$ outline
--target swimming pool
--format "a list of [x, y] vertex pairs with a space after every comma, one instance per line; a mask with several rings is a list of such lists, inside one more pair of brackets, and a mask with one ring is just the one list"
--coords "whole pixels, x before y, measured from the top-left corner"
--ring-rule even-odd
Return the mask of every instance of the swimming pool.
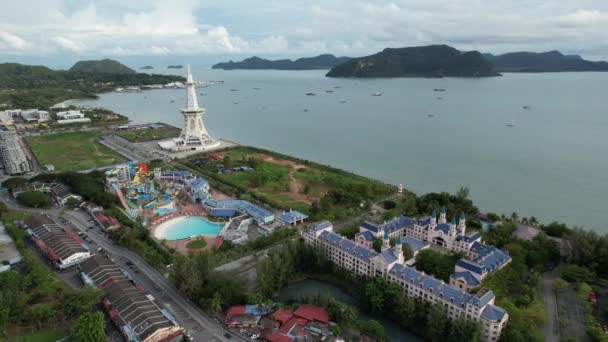
[[225, 223], [214, 223], [200, 217], [179, 217], [162, 223], [155, 228], [154, 234], [157, 239], [178, 240], [188, 238], [193, 236], [208, 235], [218, 235]]

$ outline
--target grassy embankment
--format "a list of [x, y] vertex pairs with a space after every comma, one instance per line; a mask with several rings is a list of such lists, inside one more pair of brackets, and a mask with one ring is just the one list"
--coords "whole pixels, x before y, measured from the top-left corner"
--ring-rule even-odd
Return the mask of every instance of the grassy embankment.
[[133, 129], [124, 131], [120, 131], [115, 134], [131, 142], [143, 142], [155, 140], [160, 140], [177, 137], [180, 133], [180, 129], [169, 125], [156, 129]]
[[[395, 188], [386, 184], [331, 167], [252, 147], [237, 147], [223, 152], [224, 160], [210, 161], [200, 156], [188, 159], [185, 163], [190, 167], [199, 171], [209, 178], [227, 184], [256, 199], [278, 208], [299, 210], [316, 218], [340, 219], [355, 215], [360, 211], [360, 205], [386, 197], [395, 192]], [[247, 171], [233, 171], [217, 173], [220, 164], [227, 168], [245, 166], [253, 168]]]
[[57, 171], [71, 171], [82, 170], [97, 167], [110, 165], [127, 161], [123, 157], [97, 141], [100, 133], [92, 131], [75, 132], [26, 137], [26, 141], [35, 156], [41, 165], [52, 164]]

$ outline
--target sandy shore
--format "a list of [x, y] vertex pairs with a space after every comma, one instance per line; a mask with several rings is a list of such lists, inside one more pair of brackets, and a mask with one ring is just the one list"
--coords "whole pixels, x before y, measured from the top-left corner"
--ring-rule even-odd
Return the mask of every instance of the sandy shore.
[[71, 102], [73, 102], [78, 101], [83, 99], [70, 99], [53, 105], [51, 108], [55, 108], [59, 109], [61, 108], [65, 108], [69, 106]]

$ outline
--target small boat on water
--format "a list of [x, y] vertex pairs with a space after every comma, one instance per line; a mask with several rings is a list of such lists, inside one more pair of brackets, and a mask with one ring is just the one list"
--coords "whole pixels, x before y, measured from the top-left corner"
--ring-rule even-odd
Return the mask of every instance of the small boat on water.
[[442, 97], [437, 97], [437, 100], [441, 100], [444, 98]]
[[445, 91], [447, 90], [443, 88], [434, 88], [435, 93], [436, 92]]
[[205, 96], [208, 94], [204, 93], [200, 93], [201, 96]]
[[339, 89], [342, 87], [338, 86], [334, 86], [333, 88], [335, 89]]
[[302, 111], [307, 112], [308, 112], [308, 109], [305, 109]]
[[505, 126], [510, 127], [514, 127], [515, 125], [513, 115], [511, 117], [511, 121], [505, 124]]
[[373, 96], [382, 96], [382, 93], [378, 92], [376, 92], [371, 95]]
[[256, 87], [254, 87], [253, 90], [260, 90], [260, 88]]
[[345, 100], [341, 100], [340, 103], [347, 103], [347, 101]]
[[333, 90], [325, 90], [326, 93], [333, 93]]
[[434, 114], [427, 114], [427, 117], [434, 117]]
[[169, 101], [172, 103], [173, 103], [176, 101], [174, 100]]
[[308, 96], [314, 96], [317, 94], [315, 93], [310, 92], [305, 94]]
[[230, 89], [231, 92], [235, 92], [239, 90], [236, 89]]
[[532, 107], [528, 105], [525, 105], [521, 107], [526, 110], [530, 110], [531, 108]]

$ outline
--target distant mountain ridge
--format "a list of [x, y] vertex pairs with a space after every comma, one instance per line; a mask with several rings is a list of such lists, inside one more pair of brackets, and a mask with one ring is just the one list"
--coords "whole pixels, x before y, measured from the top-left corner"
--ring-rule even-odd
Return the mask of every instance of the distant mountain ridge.
[[132, 69], [117, 61], [109, 59], [104, 59], [102, 60], [90, 60], [80, 61], [74, 64], [69, 70], [75, 72], [98, 73], [121, 74], [134, 74], [137, 72]]
[[346, 62], [352, 58], [348, 57], [336, 57], [331, 54], [323, 54], [315, 57], [300, 58], [293, 61], [289, 59], [271, 60], [260, 58], [255, 56], [239, 62], [228, 61], [230, 62], [217, 63], [211, 67], [214, 69], [221, 69], [228, 70], [245, 69], [254, 70], [252, 69], [263, 70], [269, 69], [280, 70], [306, 70], [329, 69], [339, 64]]
[[354, 58], [331, 69], [325, 76], [332, 77], [354, 77], [361, 78], [384, 77], [483, 77], [500, 76], [492, 64], [477, 51], [463, 52], [446, 45], [431, 45], [425, 46], [398, 48], [387, 48], [376, 54], [358, 58]]
[[538, 53], [530, 52], [515, 52], [498, 55], [489, 54], [484, 54], [484, 57], [496, 67], [497, 71], [504, 72], [555, 72], [578, 71], [608, 71], [608, 62], [600, 61], [597, 62], [585, 60], [580, 55], [565, 55], [558, 51], [551, 51]]

